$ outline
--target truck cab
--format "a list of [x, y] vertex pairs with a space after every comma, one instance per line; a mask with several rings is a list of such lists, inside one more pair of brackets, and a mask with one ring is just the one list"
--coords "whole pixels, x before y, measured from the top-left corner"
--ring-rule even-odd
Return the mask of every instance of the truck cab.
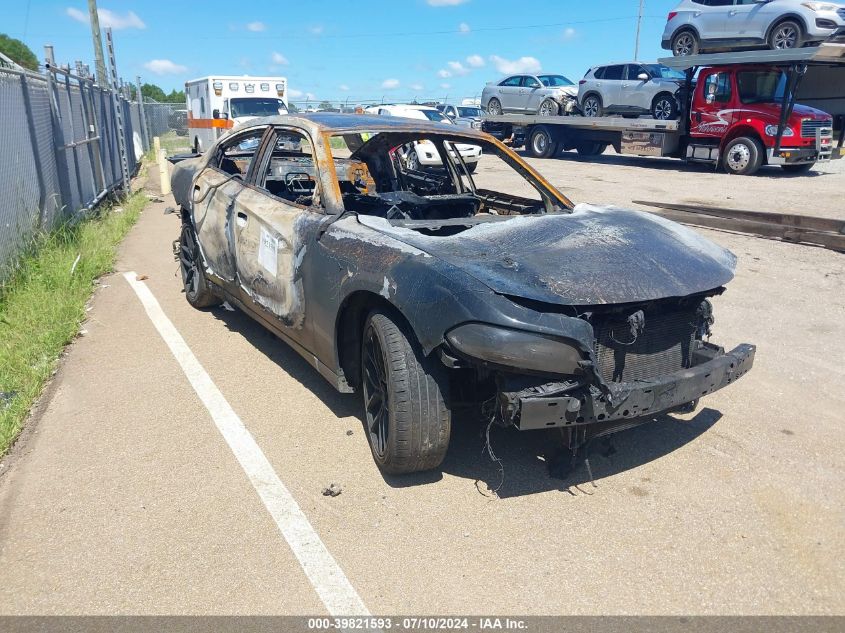
[[751, 174], [764, 164], [780, 164], [785, 171], [808, 171], [816, 161], [830, 158], [833, 141], [832, 134], [833, 121], [831, 115], [817, 109], [798, 104], [784, 109], [784, 95], [789, 91], [789, 77], [780, 67], [732, 64], [702, 68], [694, 85], [689, 111], [688, 140], [685, 157], [690, 161], [720, 162], [728, 173]]

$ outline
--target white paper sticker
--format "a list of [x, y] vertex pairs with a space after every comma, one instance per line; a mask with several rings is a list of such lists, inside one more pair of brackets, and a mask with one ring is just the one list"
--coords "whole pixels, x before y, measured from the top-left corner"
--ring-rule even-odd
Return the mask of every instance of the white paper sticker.
[[262, 227], [260, 231], [260, 240], [258, 258], [260, 264], [270, 273], [275, 277], [277, 276], [278, 264], [277, 260], [278, 256], [279, 240]]

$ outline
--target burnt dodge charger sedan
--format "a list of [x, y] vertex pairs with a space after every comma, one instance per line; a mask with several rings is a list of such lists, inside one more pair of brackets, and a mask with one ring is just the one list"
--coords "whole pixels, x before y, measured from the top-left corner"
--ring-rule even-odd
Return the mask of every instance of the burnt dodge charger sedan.
[[[733, 275], [735, 256], [685, 227], [652, 215], [619, 208], [572, 203], [512, 151], [488, 135], [470, 129], [402, 118], [323, 113], [255, 119], [220, 139], [203, 156], [177, 157], [171, 184], [183, 218], [180, 238], [174, 243], [188, 302], [200, 309], [228, 300], [280, 337], [341, 392], [360, 392], [371, 450], [377, 464], [385, 473], [409, 473], [438, 467], [448, 448], [453, 411], [476, 411], [484, 420], [525, 430], [559, 429], [574, 455], [590, 440], [652, 419], [658, 413], [694, 407], [698, 400], [744, 375], [752, 366], [755, 348], [745, 343], [728, 352], [709, 340], [714, 319], [709, 298], [722, 293]], [[438, 168], [421, 169], [409, 157], [422, 140], [441, 157]], [[456, 147], [468, 143], [483, 148], [478, 173], [471, 173]]]

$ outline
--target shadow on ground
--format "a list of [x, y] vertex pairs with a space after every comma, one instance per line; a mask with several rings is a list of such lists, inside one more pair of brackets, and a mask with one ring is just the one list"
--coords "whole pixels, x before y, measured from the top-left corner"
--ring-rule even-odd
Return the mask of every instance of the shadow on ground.
[[[592, 491], [590, 474], [582, 461], [564, 480], [550, 476], [548, 465], [561, 456], [561, 439], [555, 431], [520, 432], [513, 428], [489, 427], [490, 447], [498, 462], [491, 458], [486, 439], [487, 426], [472, 416], [459, 414], [454, 417], [449, 451], [439, 470], [404, 476], [385, 476], [385, 482], [396, 488], [429, 484], [440, 480], [443, 473], [472, 480], [481, 494], [506, 498], [557, 490], [575, 494]], [[692, 441], [705, 432], [721, 418], [721, 412], [704, 407], [690, 420], [684, 421], [669, 415], [663, 415], [644, 425], [613, 435], [609, 445], [603, 440], [594, 441], [589, 452], [592, 480], [598, 483], [603, 479], [660, 458]], [[339, 418], [356, 417], [363, 424], [362, 406], [358, 395], [338, 393], [316, 370], [281, 340], [241, 312], [215, 308], [210, 312], [232, 331], [240, 334], [256, 348], [272, 360], [285, 372], [313, 393]]]

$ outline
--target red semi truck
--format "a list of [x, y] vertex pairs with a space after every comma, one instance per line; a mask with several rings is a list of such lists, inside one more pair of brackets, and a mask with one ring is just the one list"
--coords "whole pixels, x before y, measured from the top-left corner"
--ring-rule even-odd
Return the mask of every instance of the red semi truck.
[[563, 116], [549, 117], [517, 115], [485, 116], [485, 129], [500, 138], [512, 138], [515, 145], [525, 144], [529, 154], [536, 157], [553, 157], [563, 150], [575, 149], [582, 155], [599, 155], [610, 145], [617, 153], [644, 156], [664, 156], [717, 165], [732, 174], [752, 174], [764, 165], [779, 165], [787, 172], [806, 172], [817, 162], [842, 157], [845, 117], [796, 103], [799, 85], [810, 67], [826, 74], [818, 89], [826, 95], [813, 100], [838, 109], [845, 103], [845, 44], [828, 44], [810, 49], [714, 54], [662, 59], [660, 63], [686, 72], [686, 80], [678, 89], [680, 117], [674, 121], [635, 118]]

